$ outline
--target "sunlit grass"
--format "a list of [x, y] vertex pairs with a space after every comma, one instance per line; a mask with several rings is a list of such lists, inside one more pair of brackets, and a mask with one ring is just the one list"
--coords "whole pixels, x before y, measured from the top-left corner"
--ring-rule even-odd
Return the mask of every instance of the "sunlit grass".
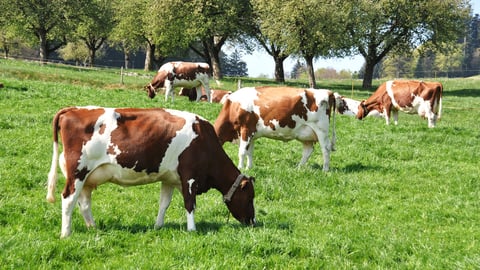
[[[111, 269], [139, 268], [214, 269], [473, 269], [480, 267], [480, 185], [478, 180], [480, 153], [478, 115], [480, 96], [476, 80], [462, 79], [441, 79], [445, 86], [444, 113], [436, 128], [429, 129], [426, 122], [417, 116], [400, 114], [399, 126], [385, 126], [384, 120], [367, 118], [362, 121], [337, 115], [337, 151], [331, 155], [331, 172], [325, 173], [321, 170], [322, 159], [318, 145], [308, 163], [302, 168], [295, 167], [301, 156], [301, 144], [294, 141], [287, 143], [265, 139], [257, 140], [254, 156], [254, 168], [244, 172], [255, 177], [257, 228], [243, 227], [229, 215], [219, 192], [212, 190], [197, 197], [197, 232], [187, 232], [182, 197], [177, 191], [166, 215], [166, 227], [160, 230], [153, 229], [158, 208], [159, 184], [129, 188], [112, 185], [102, 185], [93, 194], [93, 213], [98, 225], [97, 229], [87, 229], [77, 209], [74, 213], [72, 237], [65, 240], [59, 240], [61, 212], [59, 200], [64, 178], [59, 179], [56, 204], [48, 204], [45, 199], [47, 174], [51, 160], [51, 119], [56, 111], [64, 106], [89, 105], [120, 107], [167, 107], [196, 112], [213, 122], [220, 109], [219, 104], [193, 103], [179, 96], [174, 103], [164, 103], [162, 95], [151, 101], [140, 88], [150, 79], [132, 76], [124, 86], [113, 87], [118, 77], [110, 71], [88, 71], [3, 60], [0, 64], [0, 80], [5, 86], [0, 91], [0, 269], [36, 268]], [[351, 94], [351, 81], [337, 81], [326, 84], [345, 95]], [[237, 145], [227, 144], [223, 147], [236, 164], [237, 160]], [[228, 77], [223, 84], [226, 89], [235, 90], [236, 80]], [[274, 84], [270, 81], [241, 80], [245, 85]], [[355, 94], [358, 99], [368, 97], [369, 91], [358, 90]]]

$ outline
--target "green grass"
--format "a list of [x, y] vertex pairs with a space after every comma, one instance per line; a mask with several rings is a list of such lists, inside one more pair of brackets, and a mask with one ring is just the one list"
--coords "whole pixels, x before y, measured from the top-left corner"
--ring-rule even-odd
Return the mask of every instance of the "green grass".
[[[196, 112], [213, 122], [220, 109], [218, 104], [192, 103], [179, 96], [174, 103], [165, 103], [161, 95], [151, 101], [141, 89], [150, 78], [129, 75], [121, 86], [118, 70], [86, 70], [68, 67], [1, 60], [0, 65], [0, 82], [6, 86], [0, 89], [0, 269], [36, 268], [101, 269], [161, 268], [190, 269], [474, 269], [480, 268], [480, 168], [480, 127], [478, 123], [480, 96], [479, 79], [439, 79], [445, 86], [442, 118], [435, 129], [428, 129], [426, 121], [414, 115], [400, 114], [398, 126], [385, 126], [384, 120], [367, 118], [362, 121], [337, 115], [337, 151], [331, 155], [331, 172], [325, 173], [321, 170], [322, 158], [318, 147], [305, 167], [295, 168], [301, 156], [301, 144], [294, 141], [286, 143], [265, 139], [257, 140], [253, 169], [244, 172], [256, 177], [256, 211], [259, 224], [256, 228], [243, 227], [229, 215], [219, 192], [212, 190], [197, 197], [197, 232], [187, 232], [182, 197], [177, 191], [166, 215], [166, 227], [159, 230], [153, 229], [158, 208], [159, 184], [128, 188], [108, 184], [99, 187], [93, 194], [93, 212], [98, 229], [87, 229], [77, 208], [74, 213], [72, 237], [63, 240], [59, 239], [61, 216], [60, 195], [64, 182], [63, 176], [59, 179], [56, 205], [45, 201], [47, 175], [51, 161], [52, 145], [51, 119], [59, 108], [75, 105], [92, 105], [122, 107], [166, 107]], [[333, 89], [351, 97], [351, 81], [319, 81], [320, 87]], [[360, 90], [361, 81], [354, 81], [354, 98], [366, 98], [371, 91]], [[268, 80], [242, 78], [243, 85], [275, 84]], [[237, 162], [237, 145], [226, 144], [224, 148], [232, 159]], [[221, 88], [232, 90], [236, 88], [236, 79], [226, 78]], [[292, 81], [287, 84], [300, 86], [306, 83]]]

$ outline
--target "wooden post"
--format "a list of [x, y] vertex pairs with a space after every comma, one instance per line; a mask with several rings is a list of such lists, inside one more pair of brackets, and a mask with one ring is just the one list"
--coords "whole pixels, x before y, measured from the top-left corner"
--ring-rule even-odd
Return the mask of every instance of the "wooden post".
[[124, 79], [123, 75], [124, 77], [123, 69], [123, 65], [121, 68], [121, 82], [120, 82], [122, 86], [124, 83]]

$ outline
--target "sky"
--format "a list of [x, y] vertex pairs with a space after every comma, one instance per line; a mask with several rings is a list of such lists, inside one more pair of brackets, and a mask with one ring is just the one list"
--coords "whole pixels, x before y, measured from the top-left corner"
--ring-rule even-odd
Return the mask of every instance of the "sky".
[[[242, 60], [246, 62], [249, 76], [254, 77], [266, 76], [270, 78], [274, 78], [274, 63], [273, 58], [264, 51], [258, 50], [250, 54], [243, 55]], [[341, 58], [319, 59], [314, 62], [314, 69], [316, 70], [320, 68], [332, 68], [338, 71], [343, 70], [347, 70], [352, 72], [359, 71], [364, 63], [364, 58], [360, 55], [357, 55], [349, 57]], [[284, 70], [286, 74], [289, 74], [297, 60], [296, 58], [288, 57], [284, 62]], [[473, 11], [473, 13], [480, 13], [480, 0], [471, 0]]]

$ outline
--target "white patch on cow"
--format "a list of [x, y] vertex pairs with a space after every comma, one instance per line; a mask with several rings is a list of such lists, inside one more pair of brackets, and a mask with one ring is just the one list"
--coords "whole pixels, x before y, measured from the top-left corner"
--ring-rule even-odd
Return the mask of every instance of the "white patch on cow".
[[[79, 164], [77, 169], [80, 170], [86, 168], [91, 171], [101, 164], [107, 163], [114, 164], [116, 163], [116, 156], [121, 153], [117, 146], [112, 144], [111, 139], [111, 134], [117, 127], [117, 119], [121, 116], [112, 108], [104, 108], [104, 114], [98, 118], [95, 124], [91, 140], [85, 143], [82, 148]], [[113, 148], [114, 154], [109, 154], [107, 150]]]
[[259, 108], [258, 106], [254, 106], [254, 102], [251, 101], [259, 99], [258, 98], [258, 94], [255, 88], [253, 87], [248, 87], [242, 89], [241, 93], [235, 92], [229, 95], [228, 97], [232, 102], [236, 102], [240, 104], [241, 108], [249, 112], [254, 112], [259, 115]]
[[83, 109], [92, 110], [99, 109], [100, 107], [92, 105], [88, 105], [90, 106], [78, 106], [75, 108]]
[[187, 230], [190, 231], [195, 231], [196, 229], [195, 223], [194, 220], [194, 212], [193, 210], [190, 214], [187, 210], [186, 216], [187, 218]]
[[395, 101], [393, 90], [393, 85], [394, 81], [390, 81], [392, 80], [386, 82], [386, 91], [391, 100], [393, 107], [397, 109], [397, 110], [401, 108], [400, 107], [396, 100]]
[[176, 172], [179, 162], [179, 156], [185, 149], [189, 147], [191, 143], [198, 135], [193, 131], [192, 126], [196, 121], [196, 115], [191, 113], [173, 110], [166, 109], [166, 111], [173, 115], [184, 118], [185, 120], [185, 124], [181, 129], [177, 131], [175, 136], [167, 149], [164, 157], [161, 163], [159, 170], [160, 174], [166, 171], [172, 171]]
[[192, 194], [192, 190], [191, 189], [192, 185], [195, 181], [195, 179], [191, 179], [187, 181], [187, 182], [189, 186], [189, 194]]
[[159, 73], [161, 71], [166, 71], [170, 72], [174, 70], [173, 69], [174, 67], [172, 62], [169, 62], [161, 66], [159, 70], [158, 69]]

